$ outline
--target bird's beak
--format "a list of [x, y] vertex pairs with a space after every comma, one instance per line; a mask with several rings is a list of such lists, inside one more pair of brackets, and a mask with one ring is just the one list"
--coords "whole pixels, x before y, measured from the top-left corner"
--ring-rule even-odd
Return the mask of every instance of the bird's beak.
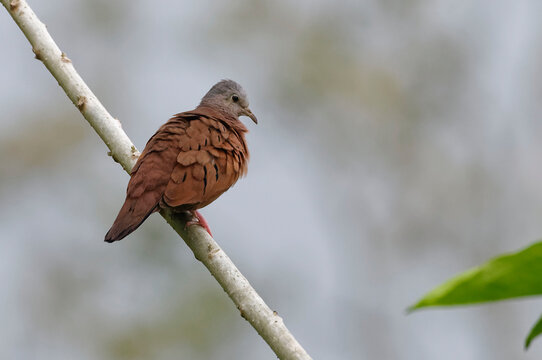
[[246, 108], [244, 112], [244, 116], [245, 115], [252, 119], [255, 124], [259, 123], [258, 122], [256, 117], [249, 108]]

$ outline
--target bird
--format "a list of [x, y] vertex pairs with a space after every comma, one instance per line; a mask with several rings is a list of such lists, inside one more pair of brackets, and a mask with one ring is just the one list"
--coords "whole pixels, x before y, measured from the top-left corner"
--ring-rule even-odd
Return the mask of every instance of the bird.
[[250, 109], [246, 91], [234, 80], [222, 80], [212, 86], [195, 109], [173, 115], [149, 140], [131, 171], [125, 200], [112, 226], [105, 236], [105, 241], [111, 243], [122, 239], [137, 229], [152, 213], [167, 209], [188, 214], [190, 219], [185, 226], [197, 224], [205, 228], [211, 236], [211, 232], [207, 222], [198, 210], [208, 205], [231, 187], [238, 179], [246, 174], [249, 155], [245, 135], [248, 131], [247, 127], [239, 120], [239, 116], [248, 116], [255, 124], [259, 122]]

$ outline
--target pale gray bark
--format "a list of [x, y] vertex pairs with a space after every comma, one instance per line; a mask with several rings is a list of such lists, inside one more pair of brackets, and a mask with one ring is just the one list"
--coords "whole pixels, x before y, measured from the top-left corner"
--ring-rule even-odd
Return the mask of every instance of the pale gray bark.
[[[129, 173], [136, 161], [139, 154], [135, 147], [122, 128], [120, 122], [111, 116], [77, 73], [68, 57], [58, 47], [43, 24], [24, 0], [0, 0], [30, 42], [36, 58], [42, 62], [56, 79], [67, 95], [108, 147], [113, 158]], [[196, 258], [204, 264], [236, 305], [242, 315], [257, 331], [280, 359], [310, 359], [310, 357], [288, 330], [279, 316], [270, 309], [211, 236], [200, 226], [191, 226], [185, 229], [185, 223], [169, 211], [162, 211], [161, 214], [183, 239], [194, 253]]]

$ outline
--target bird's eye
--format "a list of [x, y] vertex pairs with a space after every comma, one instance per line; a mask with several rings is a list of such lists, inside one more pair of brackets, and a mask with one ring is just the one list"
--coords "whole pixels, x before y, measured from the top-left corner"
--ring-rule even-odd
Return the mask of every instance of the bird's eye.
[[232, 95], [232, 96], [231, 98], [233, 102], [237, 102], [239, 101], [239, 97], [236, 95]]

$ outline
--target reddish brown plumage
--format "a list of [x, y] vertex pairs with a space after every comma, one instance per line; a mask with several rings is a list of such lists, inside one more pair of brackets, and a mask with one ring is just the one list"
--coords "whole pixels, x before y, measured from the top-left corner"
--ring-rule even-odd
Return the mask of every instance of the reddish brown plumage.
[[227, 190], [246, 172], [249, 155], [244, 136], [247, 130], [238, 117], [217, 107], [201, 105], [194, 110], [175, 115], [152, 136], [132, 170], [125, 201], [113, 225], [105, 237], [105, 241], [110, 242], [122, 239], [133, 231], [152, 213], [166, 207], [170, 207], [180, 211], [192, 211], [206, 206]]

